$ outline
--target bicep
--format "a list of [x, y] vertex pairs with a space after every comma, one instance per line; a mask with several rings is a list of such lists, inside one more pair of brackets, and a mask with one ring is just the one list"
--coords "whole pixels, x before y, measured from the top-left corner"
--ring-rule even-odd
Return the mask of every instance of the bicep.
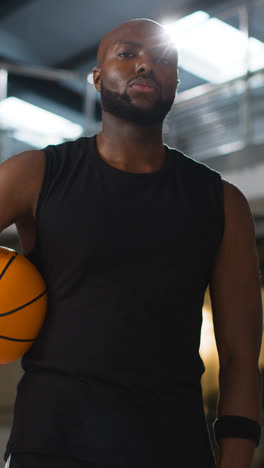
[[238, 188], [223, 180], [225, 197], [225, 229], [221, 245], [215, 259], [209, 285], [212, 305], [214, 328], [220, 363], [220, 367], [225, 365], [230, 358], [237, 357], [255, 363], [258, 359], [260, 350], [262, 333], [262, 306], [260, 282], [259, 267], [256, 245], [254, 222], [248, 202]]
[[0, 166], [0, 231], [24, 217], [28, 215], [32, 209], [36, 193], [44, 171], [44, 151], [36, 150], [28, 151], [16, 155], [3, 162]]

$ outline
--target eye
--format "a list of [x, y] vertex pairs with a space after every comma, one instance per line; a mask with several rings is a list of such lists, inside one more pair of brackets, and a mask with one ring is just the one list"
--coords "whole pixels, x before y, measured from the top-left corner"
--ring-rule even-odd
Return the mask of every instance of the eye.
[[157, 57], [157, 58], [156, 60], [161, 63], [165, 65], [170, 65], [171, 61], [170, 63], [170, 60], [164, 57]]
[[127, 58], [129, 57], [133, 57], [134, 55], [134, 53], [126, 51], [119, 53], [118, 56]]

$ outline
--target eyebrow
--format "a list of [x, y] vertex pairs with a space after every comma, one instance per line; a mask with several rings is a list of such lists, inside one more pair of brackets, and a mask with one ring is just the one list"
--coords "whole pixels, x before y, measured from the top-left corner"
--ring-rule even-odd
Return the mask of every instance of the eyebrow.
[[[170, 44], [166, 44], [168, 45], [164, 48], [164, 45], [160, 44], [161, 45], [154, 45], [152, 49], [155, 50], [161, 50], [162, 48], [163, 53], [164, 53], [168, 52], [173, 54], [174, 53], [178, 58], [178, 52], [176, 48]], [[133, 41], [125, 40], [118, 40], [113, 44], [118, 45], [124, 44], [128, 45], [133, 46], [138, 48], [143, 47], [142, 43], [137, 42]]]

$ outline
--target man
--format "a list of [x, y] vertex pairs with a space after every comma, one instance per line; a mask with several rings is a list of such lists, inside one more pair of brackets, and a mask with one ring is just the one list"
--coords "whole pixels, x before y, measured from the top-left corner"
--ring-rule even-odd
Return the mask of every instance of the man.
[[174, 101], [178, 82], [177, 53], [162, 27], [153, 21], [139, 19], [123, 24], [103, 37], [98, 52], [98, 63], [94, 70], [94, 85], [102, 96], [102, 130], [97, 136], [48, 147], [42, 151], [29, 151], [15, 156], [2, 164], [0, 174], [0, 229], [16, 223], [23, 251], [40, 270], [48, 285], [49, 305], [46, 321], [38, 338], [21, 362], [25, 373], [18, 386], [13, 426], [5, 457], [11, 468], [66, 468], [100, 466], [212, 468], [215, 463], [205, 420], [200, 380], [204, 367], [199, 355], [201, 311], [205, 289], [210, 284], [216, 340], [220, 359], [220, 394], [216, 434], [220, 447], [219, 468], [250, 468], [259, 437], [260, 405], [260, 372], [258, 366], [262, 329], [262, 310], [253, 220], [246, 198], [235, 186], [221, 179], [221, 175], [162, 143], [162, 123]]

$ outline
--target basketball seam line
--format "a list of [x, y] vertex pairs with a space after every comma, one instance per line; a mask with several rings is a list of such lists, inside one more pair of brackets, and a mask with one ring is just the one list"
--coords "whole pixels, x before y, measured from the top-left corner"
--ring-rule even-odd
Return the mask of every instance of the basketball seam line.
[[13, 261], [15, 259], [16, 255], [13, 255], [8, 262], [4, 268], [0, 275], [0, 278], [1, 280], [4, 275], [6, 271], [9, 267]]
[[47, 292], [47, 289], [45, 289], [43, 293], [42, 293], [38, 296], [32, 300], [25, 304], [24, 304], [21, 306], [8, 312], [0, 314], [0, 317], [6, 316], [22, 309], [26, 307], [36, 301], [41, 297]]
[[12, 338], [5, 336], [1, 336], [0, 334], [0, 338], [12, 341], [21, 342], [28, 342], [35, 341], [36, 338], [32, 339], [20, 339]]

